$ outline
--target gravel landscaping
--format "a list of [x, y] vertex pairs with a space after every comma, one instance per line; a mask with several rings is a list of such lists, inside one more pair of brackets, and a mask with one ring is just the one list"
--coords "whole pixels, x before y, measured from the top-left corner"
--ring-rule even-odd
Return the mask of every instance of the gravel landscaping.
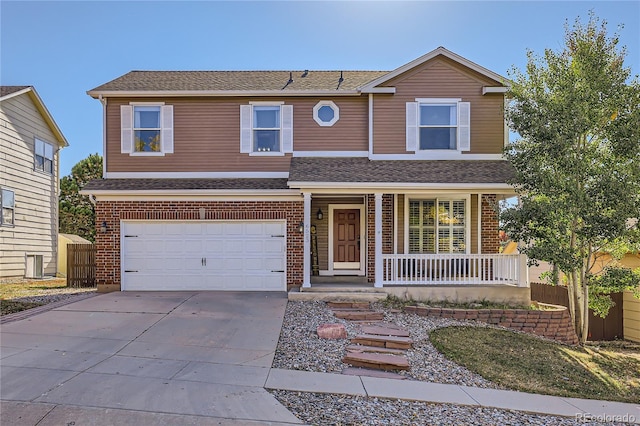
[[536, 415], [513, 411], [491, 408], [417, 402], [352, 396], [271, 390], [271, 392], [283, 405], [304, 422], [313, 425], [463, 425], [493, 426], [498, 425], [538, 425], [543, 426], [556, 425], [560, 426], [599, 425], [603, 423], [587, 422], [571, 418], [543, 415]]
[[[601, 423], [556, 416], [538, 415], [500, 409], [372, 398], [368, 397], [271, 390], [272, 394], [295, 415], [303, 421], [313, 425], [460, 425], [596, 425]], [[318, 338], [316, 330], [321, 323], [344, 323], [349, 338], [355, 337], [360, 331], [360, 324], [336, 318], [324, 302], [289, 302], [287, 306], [279, 341], [272, 367], [276, 368], [340, 374], [348, 365], [341, 362], [346, 346], [350, 344], [348, 339], [326, 340]], [[437, 328], [455, 325], [490, 326], [481, 323], [420, 316], [398, 312], [378, 303], [372, 305], [373, 310], [386, 312], [384, 322], [390, 322], [409, 330], [413, 341], [413, 348], [407, 352], [411, 367], [409, 371], [399, 372], [408, 379], [497, 389], [501, 388], [478, 375], [448, 360], [435, 349], [429, 340], [429, 332]]]

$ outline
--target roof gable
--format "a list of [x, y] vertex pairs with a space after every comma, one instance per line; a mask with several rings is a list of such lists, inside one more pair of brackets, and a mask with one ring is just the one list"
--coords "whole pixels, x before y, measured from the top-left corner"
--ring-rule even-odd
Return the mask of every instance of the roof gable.
[[0, 102], [25, 94], [30, 98], [53, 133], [56, 137], [57, 141], [60, 146], [65, 147], [69, 145], [68, 142], [62, 133], [60, 129], [33, 86], [0, 86]]
[[507, 82], [506, 78], [475, 63], [442, 47], [438, 48], [400, 67], [367, 83], [359, 88], [360, 91], [366, 93], [375, 91], [379, 86], [384, 84], [406, 72], [418, 67], [431, 60], [441, 55], [490, 79], [494, 81], [501, 86]]

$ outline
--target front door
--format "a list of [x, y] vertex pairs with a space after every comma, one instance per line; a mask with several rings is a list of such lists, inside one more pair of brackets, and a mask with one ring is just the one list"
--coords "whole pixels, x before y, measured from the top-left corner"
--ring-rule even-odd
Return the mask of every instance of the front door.
[[333, 269], [356, 270], [360, 269], [360, 209], [334, 209], [333, 226]]

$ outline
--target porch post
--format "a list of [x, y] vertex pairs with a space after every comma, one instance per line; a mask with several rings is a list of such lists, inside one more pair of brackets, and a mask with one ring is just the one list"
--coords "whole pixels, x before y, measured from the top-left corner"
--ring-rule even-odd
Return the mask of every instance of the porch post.
[[303, 237], [303, 279], [302, 288], [311, 288], [310, 279], [311, 260], [310, 257], [311, 248], [310, 231], [311, 205], [311, 193], [303, 193], [304, 202], [303, 221], [304, 226]]
[[374, 287], [382, 287], [383, 277], [382, 241], [382, 199], [383, 193], [375, 193], [375, 211], [374, 213], [375, 223], [375, 282]]

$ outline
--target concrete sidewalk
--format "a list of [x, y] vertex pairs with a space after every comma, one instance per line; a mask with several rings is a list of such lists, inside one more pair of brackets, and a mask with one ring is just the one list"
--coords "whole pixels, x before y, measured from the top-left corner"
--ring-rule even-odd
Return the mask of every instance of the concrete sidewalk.
[[522, 392], [490, 389], [437, 383], [356, 376], [277, 369], [271, 369], [264, 388], [270, 389], [333, 394], [341, 394], [403, 400], [487, 407], [567, 417], [583, 421], [624, 422], [640, 424], [640, 403], [635, 404], [532, 394]]

